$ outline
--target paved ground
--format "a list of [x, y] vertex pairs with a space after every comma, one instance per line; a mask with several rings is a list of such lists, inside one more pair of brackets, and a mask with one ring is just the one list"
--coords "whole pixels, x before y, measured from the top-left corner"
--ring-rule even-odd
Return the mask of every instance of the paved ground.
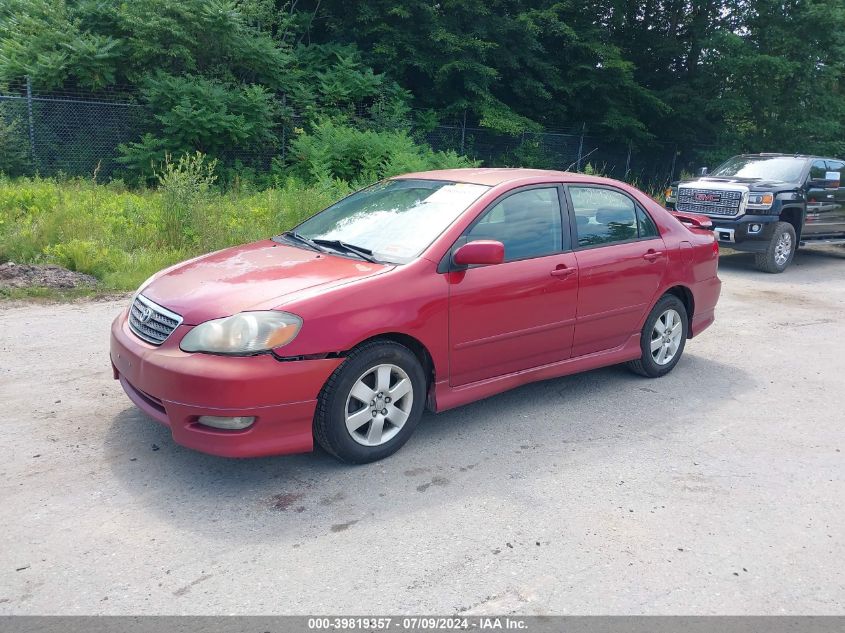
[[723, 294], [715, 326], [688, 344], [686, 356], [670, 377], [651, 382], [615, 367], [530, 386], [423, 421], [415, 437], [393, 459], [363, 467], [341, 466], [323, 454], [233, 462], [191, 452], [172, 444], [167, 431], [135, 410], [111, 378], [107, 354], [107, 328], [121, 302], [52, 306], [0, 306], [0, 396], [5, 414], [0, 469], [0, 614], [249, 613], [555, 613], [842, 613], [845, 602], [845, 381], [845, 248], [801, 253], [788, 273], [776, 276], [753, 272], [748, 255], [722, 257]]

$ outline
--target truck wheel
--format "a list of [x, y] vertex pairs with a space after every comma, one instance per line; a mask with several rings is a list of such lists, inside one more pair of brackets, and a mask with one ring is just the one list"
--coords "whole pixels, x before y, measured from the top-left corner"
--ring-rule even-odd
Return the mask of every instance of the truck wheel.
[[786, 222], [777, 222], [774, 226], [773, 234], [766, 251], [755, 255], [755, 264], [758, 270], [769, 273], [781, 273], [788, 267], [792, 260], [796, 251], [797, 241], [795, 230], [791, 224]]
[[376, 340], [365, 344], [352, 351], [328, 380], [319, 396], [313, 425], [314, 437], [325, 450], [342, 461], [360, 464], [382, 459], [397, 451], [410, 437], [422, 416], [426, 397], [426, 378], [420, 362], [408, 348], [391, 341]]

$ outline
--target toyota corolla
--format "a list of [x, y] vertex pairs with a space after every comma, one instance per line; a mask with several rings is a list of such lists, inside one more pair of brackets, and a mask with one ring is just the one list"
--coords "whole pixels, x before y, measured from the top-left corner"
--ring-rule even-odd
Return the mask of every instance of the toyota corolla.
[[463, 169], [410, 174], [386, 180], [353, 194], [288, 231], [273, 238], [208, 254], [161, 271], [141, 286], [128, 307], [114, 321], [111, 332], [111, 360], [115, 377], [136, 406], [169, 428], [176, 443], [211, 454], [242, 457], [311, 451], [315, 442], [343, 461], [361, 463], [385, 458], [409, 439], [426, 408], [437, 413], [528, 383], [620, 363], [649, 378], [665, 375], [679, 363], [687, 340], [711, 325], [719, 294], [718, 249], [705, 217], [670, 213], [640, 191], [614, 180], [570, 173], [519, 169]]

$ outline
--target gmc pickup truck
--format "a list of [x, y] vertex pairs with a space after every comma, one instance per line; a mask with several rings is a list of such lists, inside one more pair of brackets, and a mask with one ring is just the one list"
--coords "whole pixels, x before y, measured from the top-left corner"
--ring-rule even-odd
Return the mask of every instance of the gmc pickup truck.
[[699, 178], [673, 183], [666, 193], [666, 205], [669, 209], [705, 215], [711, 219], [716, 238], [720, 245], [736, 250], [755, 253], [755, 264], [758, 269], [770, 273], [782, 273], [790, 264], [798, 247], [814, 244], [845, 244], [845, 161], [815, 156], [779, 154], [749, 154], [732, 157], [710, 173], [704, 167]]

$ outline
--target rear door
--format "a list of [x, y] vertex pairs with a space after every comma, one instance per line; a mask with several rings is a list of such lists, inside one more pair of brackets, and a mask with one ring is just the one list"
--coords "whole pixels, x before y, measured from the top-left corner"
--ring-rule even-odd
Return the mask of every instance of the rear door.
[[625, 193], [612, 187], [592, 185], [567, 186], [572, 213], [575, 254], [579, 271], [579, 288], [578, 307], [572, 353], [575, 357], [619, 347], [635, 333], [659, 286], [667, 265], [666, 249], [654, 222], [636, 201]]
[[571, 350], [577, 304], [578, 274], [574, 255], [571, 251], [568, 216], [562, 203], [560, 186], [552, 184], [525, 188], [505, 195], [490, 206], [457, 242], [457, 247], [468, 241], [490, 239], [502, 242], [505, 247], [505, 261], [499, 264], [446, 272], [449, 285], [450, 385], [457, 386], [567, 359]]

